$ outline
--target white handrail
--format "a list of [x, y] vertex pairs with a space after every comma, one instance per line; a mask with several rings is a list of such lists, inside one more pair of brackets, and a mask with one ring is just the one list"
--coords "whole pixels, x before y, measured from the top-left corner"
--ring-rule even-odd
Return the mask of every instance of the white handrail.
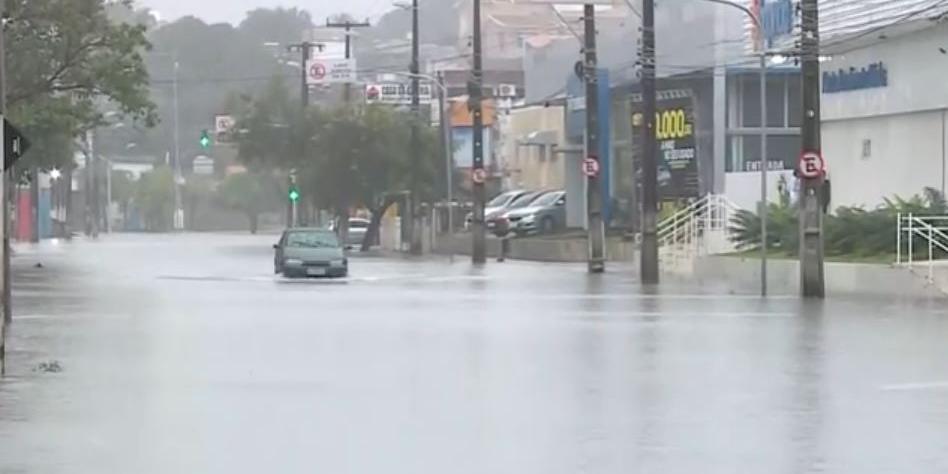
[[905, 215], [897, 213], [896, 262], [900, 266], [903, 262], [902, 246], [903, 232], [905, 235], [907, 251], [906, 260], [907, 265], [910, 269], [914, 267], [915, 261], [915, 251], [914, 242], [916, 238], [921, 238], [927, 248], [927, 279], [932, 285], [934, 281], [935, 262], [944, 259], [936, 258], [935, 249], [948, 253], [948, 234], [946, 229], [932, 224], [935, 222], [948, 220], [948, 216], [917, 216], [912, 213]]

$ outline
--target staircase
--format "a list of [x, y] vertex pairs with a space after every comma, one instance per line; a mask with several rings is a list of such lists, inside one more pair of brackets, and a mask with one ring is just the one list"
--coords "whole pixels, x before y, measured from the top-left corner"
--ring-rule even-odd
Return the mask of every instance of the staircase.
[[905, 214], [900, 213], [897, 217], [896, 265], [907, 269], [914, 274], [924, 278], [928, 284], [948, 294], [948, 216], [941, 216]]
[[663, 268], [676, 269], [685, 269], [690, 267], [695, 258], [701, 256], [733, 252], [736, 248], [731, 241], [729, 226], [731, 219], [739, 207], [723, 195], [710, 194], [660, 222], [658, 228], [659, 255]]

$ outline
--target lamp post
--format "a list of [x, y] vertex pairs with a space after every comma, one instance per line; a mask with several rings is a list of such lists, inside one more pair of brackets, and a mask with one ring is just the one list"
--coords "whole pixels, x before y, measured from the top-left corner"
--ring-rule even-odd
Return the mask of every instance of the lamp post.
[[757, 29], [757, 42], [756, 47], [759, 58], [760, 106], [760, 134], [761, 148], [760, 171], [760, 202], [761, 236], [760, 240], [761, 250], [761, 296], [767, 296], [767, 269], [768, 259], [767, 250], [768, 191], [767, 187], [768, 171], [768, 162], [767, 155], [768, 151], [767, 92], [767, 57], [764, 39], [764, 30], [761, 18], [746, 6], [729, 0], [704, 0], [706, 1], [739, 9], [749, 17]]
[[[450, 143], [449, 134], [446, 138], [447, 145], [445, 148], [446, 178], [446, 184], [448, 207], [448, 224], [449, 232], [453, 232], [453, 168], [452, 153]], [[428, 81], [439, 89], [442, 98], [447, 100], [448, 92], [447, 87], [440, 78], [428, 74], [418, 73], [393, 72], [390, 74], [411, 78], [415, 78]], [[440, 118], [443, 122], [448, 119], [448, 115], [441, 103]], [[445, 134], [449, 133], [450, 129], [447, 124], [445, 127]]]

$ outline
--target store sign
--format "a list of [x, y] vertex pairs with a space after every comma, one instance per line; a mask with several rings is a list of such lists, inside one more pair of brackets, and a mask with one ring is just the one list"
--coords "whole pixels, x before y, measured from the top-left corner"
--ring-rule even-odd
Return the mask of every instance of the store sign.
[[[411, 84], [399, 83], [381, 83], [377, 84], [367, 84], [365, 90], [365, 99], [367, 103], [372, 104], [405, 105], [411, 105]], [[418, 87], [420, 104], [430, 104], [432, 100], [432, 92], [431, 85], [421, 83]]]
[[760, 18], [762, 29], [757, 27], [756, 22], [752, 24], [752, 47], [757, 50], [757, 38], [762, 39], [766, 48], [772, 48], [785, 46], [793, 35], [796, 22], [795, 6], [792, 0], [750, 0], [749, 8], [755, 17]]
[[823, 73], [822, 82], [822, 93], [834, 93], [857, 90], [886, 87], [888, 86], [888, 71], [883, 62], [881, 62], [871, 64], [858, 70], [854, 66], [848, 69], [840, 69], [836, 71], [828, 71]]
[[[690, 91], [684, 90], [660, 92], [655, 119], [655, 131], [658, 142], [658, 167], [659, 195], [664, 200], [695, 198], [699, 197], [698, 159], [695, 132], [694, 100]], [[641, 137], [644, 121], [642, 115], [642, 102], [637, 94], [633, 96], [632, 111], [633, 137]], [[635, 146], [636, 162], [641, 164], [641, 144]]]

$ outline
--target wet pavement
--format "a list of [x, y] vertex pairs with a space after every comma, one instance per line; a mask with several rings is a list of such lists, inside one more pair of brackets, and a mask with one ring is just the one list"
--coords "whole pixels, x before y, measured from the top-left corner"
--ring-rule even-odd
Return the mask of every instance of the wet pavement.
[[[0, 473], [545, 473], [923, 473], [948, 472], [948, 306], [941, 301], [833, 299], [821, 304], [803, 304], [792, 297], [758, 298], [728, 289], [669, 284], [656, 291], [638, 286], [632, 269], [618, 267], [605, 276], [587, 276], [581, 266], [507, 262], [473, 270], [467, 261], [353, 258], [351, 279], [343, 281], [285, 281], [272, 275], [271, 236], [185, 235], [177, 236], [128, 236], [23, 249], [16, 258], [15, 310], [8, 378], [0, 383]], [[54, 360], [63, 370], [56, 374], [35, 369]]]

